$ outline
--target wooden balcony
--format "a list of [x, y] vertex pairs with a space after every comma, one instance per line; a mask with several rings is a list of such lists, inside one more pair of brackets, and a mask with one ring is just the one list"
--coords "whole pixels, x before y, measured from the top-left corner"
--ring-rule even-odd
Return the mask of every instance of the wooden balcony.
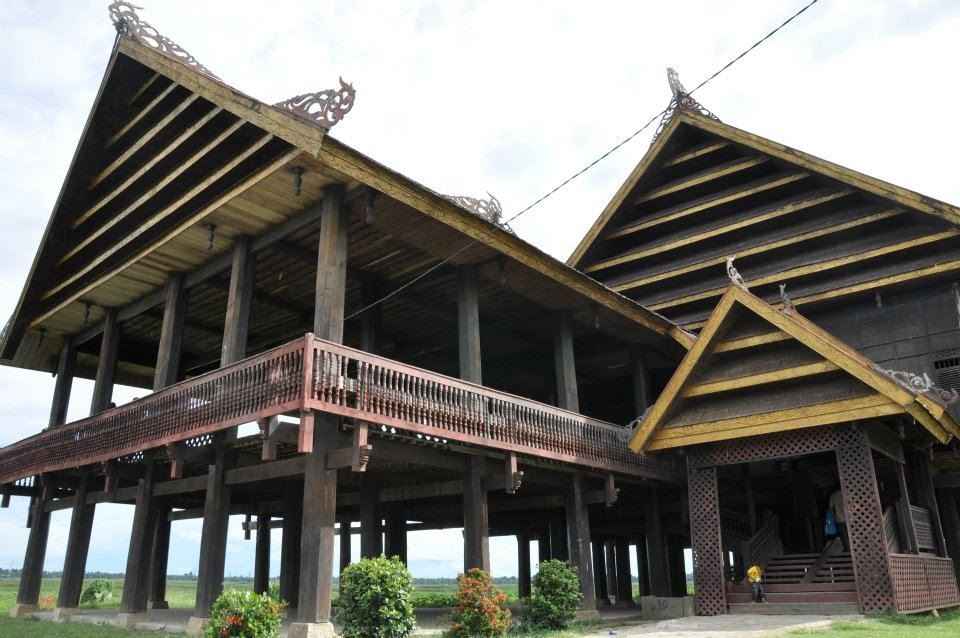
[[633, 454], [627, 447], [628, 429], [538, 402], [435, 373], [307, 335], [300, 339], [88, 418], [45, 431], [0, 450], [0, 483], [9, 483], [26, 476], [98, 463], [202, 436], [279, 414], [298, 414], [304, 410], [317, 410], [418, 435], [598, 470], [675, 482], [681, 480], [681, 470], [672, 459]]

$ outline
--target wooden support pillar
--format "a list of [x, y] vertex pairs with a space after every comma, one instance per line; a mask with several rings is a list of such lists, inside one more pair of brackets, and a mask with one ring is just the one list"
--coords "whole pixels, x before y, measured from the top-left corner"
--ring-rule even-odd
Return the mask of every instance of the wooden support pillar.
[[557, 560], [566, 561], [570, 560], [567, 528], [567, 522], [555, 519], [550, 521], [549, 526], [549, 531], [550, 557]]
[[10, 616], [17, 617], [28, 615], [36, 610], [39, 600], [39, 596], [42, 583], [43, 569], [49, 533], [50, 513], [45, 510], [48, 493], [46, 482], [42, 478], [38, 478], [37, 483], [41, 490], [41, 494], [31, 500], [30, 530], [17, 595], [16, 604], [10, 611]]
[[291, 483], [284, 492], [284, 515], [280, 563], [280, 576], [279, 585], [281, 599], [285, 600], [291, 609], [296, 609], [299, 601], [299, 585], [303, 495], [300, 483]]
[[580, 580], [582, 596], [581, 611], [595, 613], [597, 603], [594, 589], [594, 572], [591, 559], [589, 513], [585, 498], [585, 489], [583, 476], [579, 473], [575, 473], [572, 478], [570, 490], [567, 497], [566, 515], [569, 559], [577, 571]]
[[94, 415], [108, 408], [112, 400], [112, 396], [119, 341], [119, 329], [116, 310], [107, 308], [105, 312], [104, 323], [95, 381], [92, 396], [90, 414]]
[[352, 547], [352, 539], [351, 520], [340, 520], [339, 545], [339, 573], [342, 577], [343, 570], [347, 568], [351, 563]]
[[181, 358], [184, 323], [186, 312], [186, 290], [184, 284], [184, 276], [178, 273], [171, 276], [166, 283], [164, 293], [164, 307], [157, 361], [155, 368], [153, 389], [156, 391], [173, 384], [177, 381]]
[[57, 604], [57, 608], [65, 610], [78, 608], [81, 593], [95, 511], [94, 506], [86, 503], [91, 476], [87, 475], [78, 480], [67, 543], [64, 564]]
[[250, 238], [246, 236], [237, 236], [234, 241], [231, 270], [221, 355], [221, 368], [236, 362], [246, 357], [249, 323], [254, 287], [256, 258], [253, 252]]
[[671, 592], [667, 553], [666, 539], [663, 527], [659, 490], [655, 488], [650, 488], [645, 506], [644, 518], [646, 535], [646, 551], [648, 574], [651, 595], [662, 597], [669, 597]]
[[482, 569], [489, 574], [490, 570], [489, 541], [489, 520], [487, 496], [484, 480], [485, 458], [480, 456], [468, 456], [466, 478], [464, 483], [463, 504], [464, 530], [464, 571], [474, 568]]
[[603, 544], [604, 561], [606, 570], [606, 589], [608, 602], [612, 602], [616, 598], [617, 586], [616, 558], [615, 553], [615, 545], [613, 539], [606, 539]]
[[383, 537], [381, 527], [381, 519], [379, 511], [379, 486], [365, 478], [362, 489], [361, 520], [361, 558], [374, 558], [380, 556], [383, 552]]
[[894, 461], [900, 496], [897, 509], [897, 519], [903, 547], [900, 548], [903, 553], [918, 553], [918, 539], [911, 511], [911, 505], [904, 463]]
[[609, 594], [609, 583], [607, 559], [605, 549], [605, 542], [601, 540], [591, 542], [591, 552], [593, 560], [596, 598], [598, 607], [605, 607], [610, 605]]
[[531, 590], [531, 568], [530, 545], [530, 536], [526, 533], [521, 533], [516, 536], [518, 547], [518, 593], [520, 598], [526, 598], [530, 596]]
[[398, 556], [403, 564], [407, 564], [407, 523], [406, 518], [401, 511], [391, 511], [386, 518], [385, 540], [386, 550], [385, 554], [389, 557]]
[[168, 609], [169, 605], [166, 596], [167, 567], [168, 565], [171, 523], [169, 519], [170, 507], [162, 504], [157, 511], [157, 518], [152, 545], [152, 552], [150, 566], [150, 576], [151, 580], [149, 602], [150, 609]]
[[538, 562], [542, 563], [552, 558], [551, 551], [551, 542], [550, 540], [549, 525], [547, 529], [537, 538], [538, 546]]
[[258, 510], [257, 519], [253, 589], [255, 593], [265, 593], [269, 591], [270, 551], [271, 543], [271, 515], [267, 507], [261, 505]]
[[634, 606], [632, 578], [629, 549], [629, 544], [627, 538], [617, 538], [615, 542], [616, 593], [616, 603], [617, 607], [625, 608]]
[[460, 378], [478, 384], [482, 384], [482, 361], [480, 335], [479, 310], [479, 297], [477, 276], [475, 267], [468, 265], [458, 267], [458, 345]]
[[945, 534], [945, 540], [948, 554], [953, 560], [953, 565], [956, 577], [960, 582], [960, 514], [957, 503], [957, 490], [948, 488], [937, 489], [937, 496], [940, 507]]
[[639, 351], [635, 349], [631, 352], [632, 376], [632, 382], [635, 417], [641, 417], [651, 403], [651, 396], [649, 372], [643, 354]]
[[651, 595], [651, 590], [649, 576], [649, 563], [647, 555], [647, 544], [646, 535], [642, 535], [637, 538], [636, 542], [637, 574], [639, 596], [647, 596]]
[[554, 340], [554, 352], [555, 374], [558, 407], [575, 412], [579, 412], [579, 401], [576, 371], [573, 330], [571, 319], [567, 313], [561, 313], [558, 319]]
[[[327, 452], [337, 447], [339, 418], [331, 414], [306, 412], [302, 417], [301, 429], [305, 426], [304, 420], [313, 420], [313, 450], [306, 457], [304, 472], [303, 516], [301, 531], [298, 621], [290, 626], [289, 637], [294, 638], [319, 635], [334, 635], [331, 620], [331, 604], [337, 492], [337, 471], [326, 468]], [[343, 343], [345, 309], [348, 238], [347, 209], [344, 205], [344, 189], [342, 185], [327, 186], [322, 204], [322, 217], [318, 251], [314, 314], [314, 336], [337, 343]]]
[[222, 433], [219, 433], [213, 445], [217, 447], [215, 462], [208, 467], [208, 471], [200, 549], [200, 553], [194, 616], [194, 623], [199, 622], [208, 617], [210, 607], [222, 591], [224, 574], [227, 536], [229, 519], [230, 489], [225, 483], [226, 459], [226, 451]]
[[913, 474], [918, 484], [917, 488], [923, 506], [929, 510], [933, 538], [937, 546], [937, 554], [944, 557], [947, 553], [946, 542], [939, 507], [931, 474], [928, 454], [921, 452], [914, 453]]
[[[727, 613], [726, 593], [725, 584], [717, 467], [697, 467], [692, 464], [688, 455], [688, 491], [690, 514], [690, 525], [695, 585], [695, 610], [697, 615], [709, 616]], [[666, 596], [671, 594], [668, 584]]]
[[49, 421], [49, 428], [63, 425], [66, 421], [73, 381], [77, 353], [76, 348], [71, 338], [67, 337], [61, 350], [58, 365]]
[[121, 611], [125, 614], [141, 614], [146, 612], [150, 585], [150, 571], [144, 568], [149, 565], [158, 512], [155, 506], [153, 493], [154, 479], [154, 469], [152, 460], [145, 458], [144, 463], [146, 469], [144, 478], [140, 479], [138, 483], [136, 501], [120, 606]]
[[886, 544], [883, 533], [883, 515], [878, 492], [876, 472], [871, 449], [864, 434], [858, 425], [852, 424], [837, 429], [838, 445], [836, 451], [837, 463], [845, 507], [847, 528], [854, 571], [856, 575], [861, 614], [882, 613], [894, 608], [895, 601]]
[[[683, 545], [680, 537], [674, 535], [668, 538], [668, 559], [670, 572], [671, 592], [672, 596], [677, 597], [682, 597], [687, 594], [686, 581], [686, 575], [683, 551]], [[728, 553], [724, 551], [724, 556], [727, 557]]]

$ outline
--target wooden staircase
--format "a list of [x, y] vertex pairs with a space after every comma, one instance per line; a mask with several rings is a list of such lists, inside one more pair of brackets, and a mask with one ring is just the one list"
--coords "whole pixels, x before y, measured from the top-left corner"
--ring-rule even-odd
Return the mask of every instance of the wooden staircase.
[[849, 553], [825, 554], [792, 554], [777, 556], [770, 559], [764, 573], [764, 586], [767, 603], [752, 603], [751, 585], [745, 581], [741, 583], [727, 583], [727, 598], [730, 614], [803, 614], [834, 615], [859, 613], [857, 590], [853, 575], [852, 563]]

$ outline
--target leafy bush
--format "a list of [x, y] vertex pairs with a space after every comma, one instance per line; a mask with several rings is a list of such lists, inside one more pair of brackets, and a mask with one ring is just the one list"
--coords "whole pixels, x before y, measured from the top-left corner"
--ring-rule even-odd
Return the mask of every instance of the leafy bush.
[[272, 582], [268, 584], [267, 595], [274, 600], [286, 606], [288, 602], [283, 600], [280, 594], [280, 588], [279, 583]]
[[582, 599], [579, 577], [574, 569], [567, 563], [557, 560], [548, 560], [540, 563], [538, 572], [532, 581], [532, 591], [526, 610], [529, 623], [534, 627], [548, 629], [562, 629], [567, 627], [574, 618]]
[[416, 626], [412, 601], [413, 584], [411, 575], [404, 564], [397, 558], [378, 557], [370, 559], [364, 559], [345, 568], [341, 574], [340, 581], [337, 618], [343, 625], [343, 637], [348, 638], [405, 638], [413, 632]]
[[457, 598], [455, 594], [451, 593], [430, 592], [414, 593], [412, 600], [413, 606], [418, 609], [421, 608], [451, 608], [457, 605]]
[[250, 638], [275, 638], [279, 636], [282, 620], [282, 612], [285, 605], [266, 594], [258, 594], [248, 591], [229, 590], [222, 593], [213, 604], [210, 614], [210, 620], [205, 631], [206, 638], [227, 638], [231, 637]]
[[93, 606], [95, 607], [105, 603], [111, 600], [113, 596], [113, 590], [111, 581], [100, 579], [95, 579], [84, 587], [80, 599], [80, 604]]
[[504, 635], [511, 625], [511, 613], [507, 606], [507, 595], [492, 585], [489, 574], [480, 569], [475, 568], [458, 577], [457, 604], [454, 609], [451, 635], [460, 638], [491, 638]]

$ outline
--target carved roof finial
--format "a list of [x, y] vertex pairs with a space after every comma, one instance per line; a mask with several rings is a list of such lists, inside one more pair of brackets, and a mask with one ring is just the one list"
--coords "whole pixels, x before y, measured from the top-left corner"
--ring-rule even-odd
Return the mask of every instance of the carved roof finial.
[[157, 29], [139, 17], [136, 9], [142, 9], [125, 0], [115, 0], [108, 7], [109, 14], [117, 32], [120, 37], [127, 37], [144, 45], [157, 50], [176, 59], [181, 62], [196, 69], [202, 73], [218, 80], [220, 79], [200, 63], [197, 59], [175, 42], [159, 33]]
[[503, 219], [503, 213], [501, 205], [497, 198], [488, 192], [489, 199], [480, 199], [467, 196], [453, 195], [441, 195], [447, 200], [504, 229], [512, 234], [516, 234]]
[[746, 283], [734, 264], [735, 255], [731, 255], [727, 257], [726, 264], [726, 268], [728, 277], [733, 284], [745, 290], [748, 290]]
[[344, 81], [341, 76], [338, 89], [328, 89], [318, 92], [301, 94], [275, 104], [274, 107], [281, 109], [308, 120], [328, 130], [341, 121], [347, 113], [351, 111], [355, 102], [356, 91], [352, 85]]
[[916, 393], [926, 393], [946, 405], [950, 405], [960, 400], [960, 394], [957, 390], [952, 388], [948, 389], [937, 386], [930, 378], [926, 372], [919, 374], [909, 371], [887, 369], [875, 364], [875, 369], [893, 380], [902, 386]]
[[655, 133], [652, 139], [651, 144], [657, 140], [664, 129], [678, 110], [684, 110], [698, 113], [716, 121], [720, 121], [718, 117], [703, 106], [687, 92], [679, 77], [678, 72], [672, 67], [667, 67], [667, 73], [668, 83], [672, 93], [671, 101], [665, 110]]
[[791, 314], [795, 312], [795, 307], [792, 301], [787, 292], [785, 283], [781, 283], [779, 286], [781, 301], [783, 306], [782, 311], [786, 313]]

